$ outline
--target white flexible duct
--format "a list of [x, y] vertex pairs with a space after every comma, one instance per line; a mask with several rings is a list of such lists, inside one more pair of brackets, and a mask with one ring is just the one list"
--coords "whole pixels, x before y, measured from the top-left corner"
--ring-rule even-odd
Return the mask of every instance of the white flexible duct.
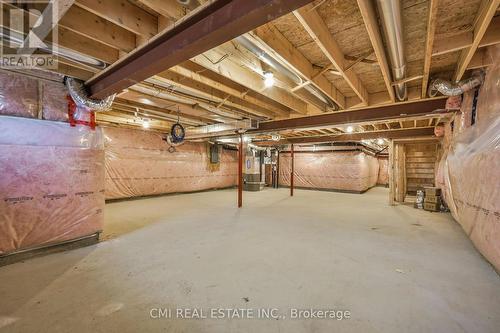
[[449, 81], [444, 80], [439, 78], [432, 81], [429, 87], [428, 92], [429, 96], [432, 97], [436, 96], [438, 91], [444, 95], [449, 96], [455, 96], [460, 95], [480, 85], [484, 82], [484, 72], [480, 70], [473, 72], [471, 77], [467, 79], [462, 80], [455, 84]]
[[101, 100], [89, 98], [88, 94], [82, 81], [69, 77], [65, 77], [64, 81], [70, 95], [74, 102], [79, 106], [83, 106], [91, 109], [94, 111], [106, 111], [110, 109], [116, 94], [111, 95], [106, 98]]

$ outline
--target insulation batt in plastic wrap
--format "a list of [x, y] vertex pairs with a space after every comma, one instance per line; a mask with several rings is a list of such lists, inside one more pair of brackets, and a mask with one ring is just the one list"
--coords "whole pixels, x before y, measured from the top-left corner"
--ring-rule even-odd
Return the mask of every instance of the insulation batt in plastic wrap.
[[114, 128], [103, 128], [105, 136], [106, 199], [112, 199], [180, 192], [190, 192], [210, 189], [231, 187], [236, 185], [238, 168], [237, 157], [237, 152], [221, 149], [220, 164], [210, 164], [207, 145], [203, 143], [185, 143], [176, 147], [176, 151], [172, 153], [168, 151], [169, 146], [162, 138], [161, 134], [149, 131]]
[[[500, 270], [500, 132], [500, 62], [500, 46], [489, 48], [488, 52], [496, 63], [488, 68], [485, 81], [479, 92], [477, 109], [476, 124], [468, 127], [468, 119], [462, 119], [460, 115], [455, 118], [456, 128], [452, 137], [450, 126], [445, 127], [444, 149], [443, 156], [439, 164], [436, 182], [442, 189], [445, 200], [453, 216], [463, 228], [478, 250], [494, 265], [496, 269]], [[465, 98], [462, 104], [462, 114], [470, 114], [471, 105], [472, 101], [467, 102]]]
[[67, 97], [68, 93], [66, 88], [62, 82], [50, 82], [46, 81], [42, 83], [42, 98], [43, 118], [48, 120], [59, 121], [68, 121], [68, 106]]
[[38, 113], [38, 80], [25, 76], [19, 74], [0, 72], [0, 115], [7, 115], [32, 118], [36, 118]]
[[[59, 82], [16, 73], [0, 72], [0, 115], [6, 115], [30, 118], [38, 118], [40, 95], [41, 91], [41, 103], [43, 119], [57, 121], [68, 121], [67, 90], [62, 81]], [[41, 74], [35, 71], [31, 74]], [[54, 80], [60, 78], [54, 75]]]
[[83, 126], [71, 127], [66, 123], [0, 116], [0, 255], [25, 249], [56, 243], [94, 234], [102, 229], [104, 202], [104, 154], [101, 130], [93, 131]]
[[[376, 158], [359, 151], [353, 151], [351, 152], [298, 152], [294, 154], [294, 186], [298, 187], [316, 189], [321, 189], [362, 192], [376, 185], [379, 171], [379, 164]], [[280, 153], [279, 170], [280, 185], [290, 186], [291, 158], [289, 153]]]

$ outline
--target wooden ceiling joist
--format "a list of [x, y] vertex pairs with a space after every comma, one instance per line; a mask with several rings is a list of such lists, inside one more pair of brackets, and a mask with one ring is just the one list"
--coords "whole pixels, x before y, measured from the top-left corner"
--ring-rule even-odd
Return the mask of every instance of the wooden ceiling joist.
[[[229, 95], [233, 96], [239, 100], [253, 104], [260, 108], [268, 110], [276, 115], [280, 117], [288, 117], [290, 114], [290, 109], [283, 107], [279, 107], [276, 102], [261, 96], [257, 97], [250, 93], [250, 90], [244, 87], [236, 88], [235, 85], [225, 84], [221, 76], [213, 72], [207, 70], [191, 61], [187, 61], [171, 68], [170, 70], [192, 79], [204, 85]], [[217, 77], [209, 77], [208, 74], [217, 75]]]
[[178, 23], [173, 28], [163, 32], [142, 47], [102, 72], [87, 82], [92, 98], [102, 98], [117, 93], [135, 83], [141, 81], [193, 57], [242, 34], [300, 7], [310, 2], [312, 0], [290, 0], [286, 1], [260, 0], [249, 1], [243, 0], [221, 0], [215, 2], [211, 2], [203, 8], [194, 12]]
[[389, 65], [385, 51], [381, 33], [378, 24], [376, 13], [371, 0], [357, 0], [358, 5], [368, 34], [382, 74], [391, 102], [395, 102], [395, 93], [391, 84], [392, 80]]
[[206, 69], [219, 74], [226, 78], [231, 80], [251, 90], [267, 97], [277, 102], [283, 106], [291, 109], [296, 112], [304, 115], [311, 113], [312, 105], [304, 102], [288, 92], [277, 87], [266, 88], [262, 77], [258, 74], [247, 69], [236, 63], [229, 60], [225, 60], [222, 62], [213, 61], [212, 59], [222, 59], [221, 54], [216, 50], [211, 50], [202, 55], [194, 57], [190, 60]]
[[[58, 46], [66, 48], [102, 61], [108, 64], [112, 63], [118, 59], [118, 50], [114, 48], [92, 39], [85, 35], [78, 32], [75, 32], [59, 24], [58, 29]], [[12, 4], [4, 3], [2, 5], [2, 10], [5, 19], [9, 14], [8, 10], [15, 8]], [[29, 11], [25, 10], [26, 16], [27, 14], [30, 20], [36, 20], [39, 16], [36, 11]], [[50, 36], [44, 41], [52, 42]], [[16, 27], [12, 26], [8, 27], [12, 29]], [[22, 31], [16, 31], [22, 33]]]
[[429, 0], [428, 5], [427, 31], [426, 36], [426, 43], [424, 57], [424, 62], [421, 94], [421, 98], [425, 98], [427, 95], [427, 85], [428, 85], [430, 69], [432, 57], [432, 52], [433, 48], [436, 25], [438, 4], [438, 0]]
[[[473, 44], [474, 34], [475, 33], [468, 31], [451, 36], [444, 36], [442, 37], [436, 36], [433, 47], [432, 56], [436, 56], [461, 50], [468, 48]], [[487, 28], [478, 46], [480, 48], [500, 43], [500, 15], [492, 19], [490, 24]]]
[[364, 85], [354, 71], [345, 71], [345, 58], [338, 44], [333, 37], [325, 23], [314, 7], [314, 6], [310, 4], [294, 12], [294, 14], [305, 29], [317, 44], [326, 56], [349, 85], [354, 92], [365, 105], [368, 105], [369, 101], [368, 93]]
[[345, 98], [343, 94], [335, 88], [331, 82], [324, 76], [324, 72], [316, 73], [312, 65], [283, 35], [271, 24], [267, 24], [256, 29], [250, 34], [257, 43], [261, 47], [276, 60], [286, 64], [305, 77], [308, 82], [314, 85], [333, 101], [342, 109], [345, 107]]
[[[177, 117], [177, 112], [174, 108], [170, 108], [158, 107], [153, 105], [141, 103], [133, 100], [129, 100], [121, 97], [116, 97], [114, 103], [120, 107], [132, 109], [136, 110], [137, 109], [142, 110], [146, 112], [157, 113], [161, 115], [171, 116], [175, 118]], [[200, 117], [189, 115], [180, 114], [179, 117], [180, 121], [187, 123], [189, 125], [202, 125], [206, 124], [206, 119]]]
[[198, 103], [206, 109], [208, 109], [217, 114], [224, 115], [230, 114], [234, 117], [246, 117], [252, 119], [265, 119], [266, 117], [250, 108], [233, 103], [223, 98], [221, 99], [214, 96], [208, 96], [197, 90], [191, 88], [183, 82], [179, 84], [179, 76], [175, 73], [169, 71], [165, 71], [159, 75], [155, 76], [153, 80], [147, 80], [155, 84], [152, 87], [152, 88], [165, 94], [171, 95], [180, 98], [192, 100], [196, 104]]
[[488, 0], [483, 7], [476, 20], [474, 25], [473, 32], [473, 40], [471, 46], [461, 51], [461, 54], [453, 78], [456, 81], [460, 80], [462, 77], [477, 49], [488, 27], [500, 4], [500, 0]]
[[175, 113], [179, 110], [179, 114], [185, 117], [191, 117], [198, 120], [208, 124], [218, 122], [213, 119], [214, 115], [208, 112], [201, 113], [201, 112], [190, 105], [170, 101], [146, 94], [142, 92], [132, 90], [128, 90], [120, 94], [119, 97], [133, 102], [138, 101], [143, 104], [156, 107], [162, 109], [168, 109]]
[[390, 139], [409, 137], [429, 136], [434, 134], [434, 128], [419, 128], [417, 129], [401, 129], [381, 131], [375, 131], [354, 133], [348, 134], [332, 135], [298, 138], [291, 138], [286, 141], [296, 144], [305, 143], [312, 143], [335, 142], [357, 141], [375, 139], [381, 138]]
[[242, 114], [233, 110], [228, 109], [218, 108], [208, 103], [203, 99], [197, 102], [194, 102], [184, 95], [180, 94], [171, 94], [168, 90], [148, 82], [142, 82], [144, 83], [136, 84], [128, 89], [163, 100], [168, 104], [166, 105], [184, 106], [183, 112], [189, 114], [197, 114], [208, 119], [211, 119], [217, 122], [225, 122], [242, 119]]
[[170, 0], [140, 0], [143, 4], [150, 8], [159, 14], [172, 20], [172, 21], [176, 21], [180, 18], [186, 14], [186, 10], [179, 2]]
[[217, 89], [209, 85], [204, 84], [187, 75], [182, 74], [189, 74], [177, 65], [169, 70], [163, 72], [157, 75], [158, 78], [166, 80], [171, 83], [174, 87], [181, 87], [194, 93], [201, 94], [205, 97], [211, 99], [216, 102], [221, 106], [226, 105], [230, 107], [241, 109], [248, 113], [261, 117], [272, 118], [276, 115], [269, 110], [268, 110], [252, 104], [243, 100], [239, 100], [235, 97]]
[[95, 0], [76, 0], [76, 5], [96, 15], [124, 28], [133, 33], [149, 38], [155, 36], [158, 32], [158, 20], [156, 16], [152, 15], [138, 7], [125, 0], [115, 0], [111, 1]]
[[84, 9], [77, 6], [72, 6], [67, 12], [65, 16], [60, 20], [59, 25], [99, 42], [123, 51], [128, 52], [132, 51], [136, 46], [136, 39], [135, 34], [115, 24]]

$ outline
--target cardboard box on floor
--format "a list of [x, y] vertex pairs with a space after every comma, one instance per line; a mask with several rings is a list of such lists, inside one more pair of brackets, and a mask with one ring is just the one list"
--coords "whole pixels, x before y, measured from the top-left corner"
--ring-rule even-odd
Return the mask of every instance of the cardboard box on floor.
[[429, 211], [436, 212], [440, 211], [440, 203], [430, 203], [424, 202], [424, 210]]
[[425, 196], [440, 196], [441, 194], [441, 189], [437, 187], [426, 187], [424, 188], [425, 192]]
[[426, 195], [424, 199], [424, 202], [427, 203], [431, 203], [435, 204], [436, 203], [440, 203], [441, 199], [441, 197], [439, 196], [434, 196], [430, 195], [428, 196]]

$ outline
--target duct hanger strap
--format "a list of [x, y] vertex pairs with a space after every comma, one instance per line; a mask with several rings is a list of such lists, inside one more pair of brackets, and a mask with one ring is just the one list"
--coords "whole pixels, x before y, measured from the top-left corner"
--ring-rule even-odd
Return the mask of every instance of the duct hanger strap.
[[70, 95], [74, 102], [79, 106], [83, 107], [83, 106], [93, 110], [94, 111], [106, 111], [110, 109], [116, 94], [114, 94], [102, 100], [90, 98], [88, 93], [84, 85], [83, 81], [78, 80], [74, 78], [69, 77], [65, 77], [64, 81]]

